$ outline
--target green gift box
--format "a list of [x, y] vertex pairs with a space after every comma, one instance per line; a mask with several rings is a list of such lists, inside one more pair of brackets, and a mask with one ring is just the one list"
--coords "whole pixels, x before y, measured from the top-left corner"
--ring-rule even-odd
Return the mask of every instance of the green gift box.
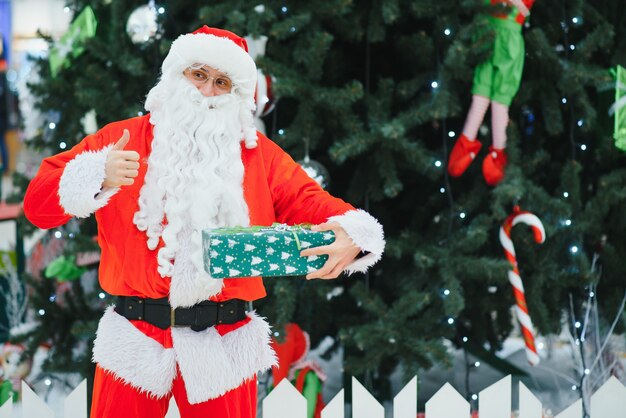
[[311, 231], [309, 226], [289, 226], [281, 224], [277, 224], [270, 227], [265, 226], [207, 229], [202, 232], [204, 263], [205, 270], [214, 278], [252, 277], [291, 276], [305, 275], [321, 268], [328, 259], [327, 255], [303, 257], [299, 255], [301, 250], [327, 245], [335, 241], [333, 231], [316, 232]]

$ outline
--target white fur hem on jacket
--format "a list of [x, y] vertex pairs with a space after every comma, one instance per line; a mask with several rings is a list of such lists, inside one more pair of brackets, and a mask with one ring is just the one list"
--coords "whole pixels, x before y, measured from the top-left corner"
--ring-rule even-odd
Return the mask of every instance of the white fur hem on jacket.
[[270, 336], [270, 328], [266, 321], [254, 313], [247, 313], [251, 318], [250, 322], [222, 336], [212, 327], [200, 332], [195, 332], [188, 328], [172, 328], [173, 348], [166, 349], [153, 339], [145, 335], [110, 307], [101, 319], [94, 344], [93, 359], [102, 368], [112, 373], [126, 383], [157, 398], [165, 397], [171, 390], [173, 381], [176, 376], [177, 363], [185, 385], [189, 402], [194, 404], [218, 397], [240, 385], [257, 374], [268, 369], [276, 363], [276, 357], [269, 344]]
[[363, 251], [369, 253], [358, 259], [346, 267], [345, 271], [348, 275], [357, 272], [364, 273], [371, 266], [380, 260], [384, 251], [385, 243], [384, 234], [382, 226], [375, 218], [365, 211], [360, 209], [348, 211], [342, 215], [330, 217], [328, 222], [338, 222], [355, 244]]
[[188, 398], [191, 405], [221, 396], [228, 391], [239, 386], [247, 380], [254, 377], [258, 373], [268, 369], [277, 363], [275, 354], [269, 344], [270, 338], [270, 327], [264, 319], [252, 312], [247, 315], [252, 319], [249, 323], [221, 337], [213, 327], [200, 332], [195, 332], [188, 328], [172, 328], [173, 345], [176, 352], [180, 372], [184, 380]]
[[112, 145], [97, 151], [86, 151], [78, 155], [67, 164], [60, 179], [58, 195], [60, 199], [60, 204], [67, 214], [80, 218], [85, 218], [108, 203], [109, 198], [119, 191], [119, 188], [109, 188], [101, 190], [102, 184], [105, 178], [105, 167], [107, 155]]
[[158, 398], [166, 396], [171, 390], [173, 381], [176, 375], [176, 357], [174, 349], [166, 349], [155, 340], [145, 335], [126, 319], [114, 311], [114, 307], [109, 307], [101, 319], [98, 328], [93, 351], [93, 360], [102, 368], [112, 373], [126, 383], [141, 391]]

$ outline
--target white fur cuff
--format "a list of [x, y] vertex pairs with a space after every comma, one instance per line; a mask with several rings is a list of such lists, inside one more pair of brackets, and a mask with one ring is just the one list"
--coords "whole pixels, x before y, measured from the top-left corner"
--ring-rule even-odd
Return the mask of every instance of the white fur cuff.
[[112, 146], [108, 146], [98, 151], [86, 151], [78, 155], [67, 164], [60, 179], [58, 195], [59, 193], [60, 203], [67, 214], [80, 218], [84, 218], [89, 216], [94, 212], [107, 204], [110, 197], [119, 191], [119, 188], [110, 188], [101, 191], [101, 187], [105, 177], [105, 167], [107, 155]]
[[385, 245], [384, 232], [381, 224], [367, 212], [359, 209], [346, 212], [342, 215], [330, 217], [327, 221], [339, 223], [353, 241], [361, 250], [369, 253], [355, 261], [346, 267], [345, 272], [349, 274], [356, 272], [364, 273], [371, 266], [381, 259]]

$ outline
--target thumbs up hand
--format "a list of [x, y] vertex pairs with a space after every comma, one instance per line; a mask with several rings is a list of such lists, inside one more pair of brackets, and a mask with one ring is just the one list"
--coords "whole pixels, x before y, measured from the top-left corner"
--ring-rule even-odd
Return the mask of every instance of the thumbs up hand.
[[107, 155], [107, 159], [105, 165], [105, 178], [102, 185], [106, 188], [112, 188], [134, 184], [134, 178], [138, 176], [139, 162], [139, 155], [136, 151], [124, 150], [130, 138], [129, 130], [125, 129], [121, 138], [114, 145]]

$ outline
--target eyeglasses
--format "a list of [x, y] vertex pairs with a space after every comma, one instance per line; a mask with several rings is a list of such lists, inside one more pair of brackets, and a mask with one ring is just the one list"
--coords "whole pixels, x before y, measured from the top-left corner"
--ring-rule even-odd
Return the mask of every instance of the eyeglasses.
[[208, 70], [203, 67], [196, 67], [192, 66], [185, 69], [183, 73], [193, 84], [199, 87], [204, 85], [211, 80], [213, 80], [213, 87], [218, 91], [226, 93], [230, 92], [232, 88], [232, 80], [225, 75], [218, 72], [215, 76], [211, 76]]

